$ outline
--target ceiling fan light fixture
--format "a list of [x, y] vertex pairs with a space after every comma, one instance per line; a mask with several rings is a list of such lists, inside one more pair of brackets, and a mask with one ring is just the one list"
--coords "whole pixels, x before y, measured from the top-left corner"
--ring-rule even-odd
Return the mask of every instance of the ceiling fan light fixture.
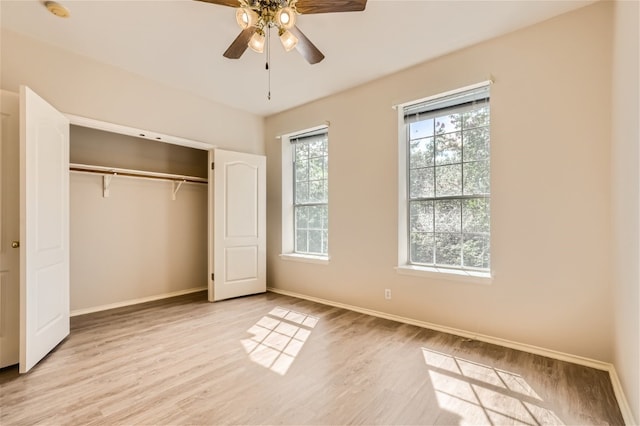
[[295, 48], [298, 42], [298, 38], [289, 31], [287, 30], [282, 31], [281, 29], [280, 34], [280, 40], [284, 48], [287, 52], [293, 50], [291, 49]]
[[260, 31], [256, 31], [252, 36], [249, 41], [248, 44], [249, 48], [258, 53], [263, 53], [264, 51], [265, 38], [264, 33]]
[[227, 59], [239, 59], [249, 48], [260, 53], [267, 52], [267, 70], [270, 59], [270, 29], [276, 29], [284, 48], [288, 51], [295, 48], [311, 66], [320, 62], [326, 57], [296, 25], [297, 15], [363, 11], [368, 0], [194, 0], [234, 8], [237, 22], [242, 30], [222, 55]]
[[242, 29], [246, 29], [252, 26], [256, 25], [259, 18], [257, 13], [253, 10], [246, 7], [236, 9], [236, 20], [238, 24]]
[[295, 24], [296, 18], [294, 10], [290, 7], [283, 7], [277, 11], [276, 16], [276, 22], [279, 27], [283, 28], [288, 29], [292, 28]]

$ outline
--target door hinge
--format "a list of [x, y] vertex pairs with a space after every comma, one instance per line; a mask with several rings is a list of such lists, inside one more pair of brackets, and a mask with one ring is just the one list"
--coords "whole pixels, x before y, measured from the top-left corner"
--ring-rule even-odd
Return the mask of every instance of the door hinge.
[[212, 162], [211, 165], [211, 169], [214, 170], [215, 169], [214, 164], [214, 162]]
[[214, 281], [214, 273], [212, 273], [211, 276], [211, 280]]

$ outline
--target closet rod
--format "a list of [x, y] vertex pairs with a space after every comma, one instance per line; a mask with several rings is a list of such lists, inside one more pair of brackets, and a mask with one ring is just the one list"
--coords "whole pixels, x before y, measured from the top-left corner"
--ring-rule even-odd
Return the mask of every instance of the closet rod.
[[126, 169], [80, 164], [70, 163], [70, 171], [75, 172], [91, 173], [103, 175], [122, 176], [129, 177], [166, 180], [176, 182], [201, 183], [205, 184], [209, 181], [205, 178], [204, 178], [163, 173]]

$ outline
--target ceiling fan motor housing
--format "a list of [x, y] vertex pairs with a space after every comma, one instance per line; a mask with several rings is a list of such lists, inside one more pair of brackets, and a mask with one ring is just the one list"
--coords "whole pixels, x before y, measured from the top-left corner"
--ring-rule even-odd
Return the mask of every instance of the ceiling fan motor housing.
[[257, 21], [254, 25], [257, 29], [263, 31], [269, 27], [275, 27], [287, 30], [295, 25], [295, 16], [297, 13], [296, 6], [297, 0], [240, 0], [241, 7], [237, 9], [251, 16], [253, 11], [257, 16]]

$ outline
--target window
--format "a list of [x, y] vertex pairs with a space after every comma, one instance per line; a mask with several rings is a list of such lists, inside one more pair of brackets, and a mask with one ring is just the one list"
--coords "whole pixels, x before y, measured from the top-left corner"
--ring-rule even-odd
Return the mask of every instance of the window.
[[321, 127], [283, 138], [283, 255], [291, 255], [296, 258], [328, 258], [328, 134], [326, 126]]
[[400, 264], [417, 267], [488, 272], [490, 267], [490, 130], [489, 85], [482, 86], [403, 106], [400, 112], [400, 152], [401, 188], [400, 215], [401, 219], [400, 234]]

